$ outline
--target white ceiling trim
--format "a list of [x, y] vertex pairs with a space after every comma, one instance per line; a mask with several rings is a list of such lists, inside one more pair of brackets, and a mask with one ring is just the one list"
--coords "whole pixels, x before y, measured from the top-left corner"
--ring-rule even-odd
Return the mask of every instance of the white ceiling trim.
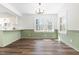
[[14, 13], [19, 16], [22, 16], [22, 14], [14, 8], [14, 7], [7, 3], [1, 3], [1, 5], [2, 5], [6, 8], [8, 9]]

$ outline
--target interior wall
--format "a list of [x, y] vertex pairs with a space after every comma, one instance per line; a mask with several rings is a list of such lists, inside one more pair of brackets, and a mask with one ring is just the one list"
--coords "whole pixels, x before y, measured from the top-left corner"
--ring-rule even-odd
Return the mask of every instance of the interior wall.
[[67, 21], [67, 29], [70, 30], [79, 30], [79, 4], [77, 3], [65, 3], [59, 12], [59, 18], [60, 16], [64, 17], [64, 19], [62, 19]]
[[3, 18], [9, 18], [10, 22], [10, 24], [9, 28], [13, 29], [12, 28], [12, 27], [16, 27], [17, 22], [18, 24], [16, 17], [16, 15], [12, 15], [8, 13], [0, 13], [0, 17]]
[[8, 13], [0, 13], [0, 17], [5, 18], [5, 17], [10, 18], [10, 20], [14, 23], [16, 23], [16, 14], [15, 16]]
[[[66, 9], [67, 13], [67, 15], [66, 15], [62, 12], [63, 13], [62, 16], [66, 16], [67, 18], [68, 19], [63, 18], [66, 20], [67, 20], [67, 33], [65, 34], [60, 33], [59, 35], [59, 39], [63, 42], [67, 44], [69, 46], [73, 48], [79, 52], [79, 3], [68, 3], [70, 4], [65, 4], [63, 7], [63, 9]], [[65, 10], [64, 11], [65, 13]]]
[[69, 4], [67, 5], [68, 9], [68, 29], [71, 30], [79, 30], [79, 3], [71, 3], [73, 4]]
[[[21, 17], [19, 17], [19, 22], [18, 20], [19, 26], [17, 27], [24, 29], [34, 29], [34, 22], [38, 15], [30, 14], [26, 14], [28, 15], [24, 15]], [[44, 19], [54, 19], [54, 22], [52, 23], [56, 24], [54, 26], [56, 30], [57, 28], [57, 18], [58, 20], [57, 14], [50, 14], [46, 15], [40, 15], [44, 17]]]
[[19, 19], [18, 22], [19, 23], [18, 27], [22, 29], [33, 29], [33, 25], [34, 15], [22, 15], [24, 16], [17, 18]]

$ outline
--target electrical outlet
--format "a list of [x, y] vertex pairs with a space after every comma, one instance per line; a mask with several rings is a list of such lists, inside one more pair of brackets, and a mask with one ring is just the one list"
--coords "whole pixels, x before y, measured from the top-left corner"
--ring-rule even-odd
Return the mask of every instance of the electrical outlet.
[[72, 43], [72, 40], [69, 41]]

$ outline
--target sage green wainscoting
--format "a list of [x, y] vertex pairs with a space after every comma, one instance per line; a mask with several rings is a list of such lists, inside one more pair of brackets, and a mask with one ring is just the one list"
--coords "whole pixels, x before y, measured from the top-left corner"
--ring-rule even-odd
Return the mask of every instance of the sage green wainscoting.
[[10, 44], [15, 41], [21, 38], [21, 35], [19, 30], [5, 30], [7, 31], [4, 30], [2, 31], [0, 31], [0, 47], [3, 47], [8, 45], [9, 44]]
[[21, 33], [21, 37], [24, 38], [58, 38], [58, 33], [56, 29], [55, 32], [34, 32], [34, 30], [32, 29], [28, 29], [30, 30], [22, 30]]
[[62, 41], [71, 47], [78, 51], [79, 51], [79, 31], [72, 30], [68, 30], [67, 34], [59, 34], [60, 38], [61, 42]]
[[2, 43], [3, 35], [3, 31], [0, 31], [0, 47], [2, 47]]

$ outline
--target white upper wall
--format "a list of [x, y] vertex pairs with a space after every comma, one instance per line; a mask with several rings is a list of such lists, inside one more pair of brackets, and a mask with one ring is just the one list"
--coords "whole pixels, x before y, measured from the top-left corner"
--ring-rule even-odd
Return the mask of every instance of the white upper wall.
[[[36, 19], [38, 15], [31, 14], [27, 14], [21, 17], [19, 17], [19, 22], [17, 23], [19, 23], [18, 27], [24, 29], [34, 29], [34, 27], [35, 19]], [[58, 19], [56, 14], [49, 14], [45, 15], [40, 15], [44, 17], [44, 19], [48, 20], [51, 19], [55, 21], [52, 23], [56, 24], [54, 26], [56, 30], [57, 28], [57, 19]]]
[[0, 13], [0, 18], [9, 18], [12, 24], [17, 24], [17, 23], [16, 20], [17, 22], [17, 17], [8, 13]]
[[8, 18], [10, 22], [8, 26], [8, 29], [13, 29], [14, 26], [16, 28], [18, 24], [18, 22], [16, 21], [18, 21], [16, 16], [12, 15], [8, 13], [0, 13], [0, 18]]
[[59, 10], [59, 17], [65, 17], [62, 19], [67, 21], [67, 29], [70, 30], [79, 30], [79, 3], [65, 3], [62, 8], [60, 12]]
[[26, 16], [19, 17], [18, 24], [19, 22], [18, 27], [18, 28], [23, 29], [33, 29], [33, 24], [34, 16], [32, 15], [24, 15]]
[[69, 4], [67, 5], [68, 9], [68, 29], [73, 30], [79, 30], [79, 3], [75, 3], [73, 4]]

